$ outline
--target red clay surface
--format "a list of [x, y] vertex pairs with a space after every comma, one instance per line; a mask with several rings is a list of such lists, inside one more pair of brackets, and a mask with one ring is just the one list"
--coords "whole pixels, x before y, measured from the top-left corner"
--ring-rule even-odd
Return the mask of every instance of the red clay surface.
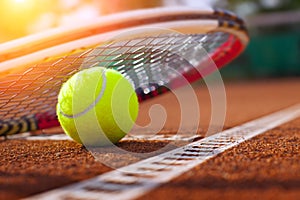
[[237, 147], [223, 153], [179, 177], [144, 196], [138, 199], [144, 200], [161, 199], [257, 199], [285, 199], [289, 200], [294, 199], [299, 199], [300, 195], [300, 134], [300, 118], [269, 131], [266, 133], [241, 144]]
[[[146, 195], [140, 199], [239, 199], [296, 199], [300, 196], [300, 118], [267, 132], [232, 149], [223, 153]], [[25, 197], [75, 182], [99, 175], [112, 169], [96, 161], [92, 155], [82, 146], [71, 141], [28, 141], [16, 139], [0, 140], [0, 199], [17, 199]], [[300, 79], [292, 80], [275, 80], [226, 83], [227, 105], [226, 118], [224, 128], [229, 128], [257, 118], [300, 102]], [[162, 148], [168, 142], [150, 141], [129, 142], [123, 140], [117, 145], [130, 152], [121, 155], [115, 152], [110, 148], [103, 148], [101, 153], [104, 158], [115, 163], [115, 167], [123, 166], [137, 161], [141, 159], [129, 153], [131, 152], [151, 152]], [[174, 95], [168, 94], [142, 105], [138, 123], [142, 125], [149, 123], [148, 108], [155, 103], [161, 104], [169, 115], [163, 133], [171, 133], [178, 128], [180, 120], [180, 111]], [[208, 126], [210, 117], [210, 101], [204, 86], [195, 85], [200, 104], [201, 116], [198, 131], [200, 135], [204, 134]], [[185, 124], [187, 133], [194, 125], [187, 123]], [[176, 148], [176, 145], [169, 145], [168, 149]], [[154, 155], [159, 152], [153, 152], [148, 155]], [[193, 110], [195, 105], [190, 104]], [[189, 98], [185, 102], [189, 104]]]

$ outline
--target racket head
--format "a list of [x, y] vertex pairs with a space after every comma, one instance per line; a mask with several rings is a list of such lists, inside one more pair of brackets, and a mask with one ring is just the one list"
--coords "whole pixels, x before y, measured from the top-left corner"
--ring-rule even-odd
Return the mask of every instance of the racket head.
[[[159, 8], [125, 13], [109, 16], [94, 23], [80, 27], [32, 36], [0, 46], [0, 57], [3, 61], [0, 65], [0, 86], [1, 108], [0, 135], [7, 135], [59, 126], [56, 116], [55, 110], [57, 94], [63, 82], [82, 68], [97, 66], [102, 66], [116, 69], [132, 82], [136, 90], [140, 102], [164, 93], [170, 90], [200, 79], [228, 63], [242, 52], [248, 41], [247, 33], [243, 21], [233, 14], [226, 11], [214, 10], [199, 10], [188, 8]], [[181, 75], [174, 75], [174, 71]], [[209, 61], [213, 60], [214, 66]], [[34, 48], [28, 48], [29, 44]], [[51, 43], [45, 42], [56, 40]]]

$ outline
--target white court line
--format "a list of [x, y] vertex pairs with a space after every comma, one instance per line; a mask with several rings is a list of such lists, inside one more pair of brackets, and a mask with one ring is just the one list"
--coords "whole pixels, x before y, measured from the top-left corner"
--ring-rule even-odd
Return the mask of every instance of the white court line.
[[134, 164], [129, 165], [107, 173], [103, 174], [91, 179], [47, 192], [29, 198], [27, 199], [44, 200], [56, 199], [60, 200], [73, 199], [110, 199], [125, 200], [134, 199], [143, 195], [157, 187], [177, 177], [202, 163], [207, 160], [247, 140], [294, 119], [300, 117], [300, 104], [289, 108], [258, 119], [208, 137], [160, 155], [143, 160]]
[[[161, 134], [155, 135], [139, 134], [131, 135], [129, 134], [122, 139], [122, 141], [172, 141], [184, 141], [189, 142], [194, 141], [201, 137], [200, 135], [194, 135], [174, 134]], [[65, 134], [44, 135], [31, 135], [28, 133], [24, 133], [26, 134], [21, 134], [9, 136], [8, 138], [11, 139], [32, 140], [36, 141], [39, 140], [72, 140], [70, 137]]]
[[137, 134], [133, 135], [128, 135], [124, 138], [121, 140], [128, 141], [180, 141], [191, 142], [199, 139], [203, 137], [204, 136], [192, 134], [194, 135], [188, 134], [159, 134], [153, 135], [141, 134]]
[[54, 135], [41, 135], [33, 136], [29, 136], [22, 138], [19, 139], [32, 140], [73, 140], [70, 137], [65, 134], [56, 134]]

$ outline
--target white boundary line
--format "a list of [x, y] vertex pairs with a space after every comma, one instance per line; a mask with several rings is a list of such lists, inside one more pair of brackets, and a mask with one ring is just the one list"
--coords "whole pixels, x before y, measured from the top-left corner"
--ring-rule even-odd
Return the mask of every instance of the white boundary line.
[[[139, 134], [131, 135], [129, 134], [122, 139], [122, 141], [180, 141], [191, 142], [201, 138], [201, 135], [197, 135], [185, 134], [175, 134], [177, 135], [171, 134], [159, 134], [155, 135]], [[24, 133], [26, 134], [20, 134], [8, 136], [8, 139], [32, 140], [34, 141], [43, 140], [51, 140], [55, 141], [56, 140], [72, 140], [70, 137], [65, 134], [52, 134], [54, 135], [49, 134], [43, 135], [44, 134], [38, 135], [31, 135], [28, 133]]]
[[12, 135], [8, 137], [8, 139], [12, 139], [27, 140], [31, 140], [35, 141], [42, 140], [72, 140], [70, 137], [65, 134], [56, 134], [50, 135], [52, 134], [46, 135], [42, 135], [44, 134], [38, 135], [30, 135], [30, 133], [28, 134], [22, 134]]
[[134, 199], [143, 195], [152, 190], [160, 185], [169, 181], [209, 159], [247, 140], [294, 119], [300, 117], [300, 104], [294, 106], [258, 119], [219, 133], [160, 155], [146, 159], [131, 165], [103, 174], [91, 179], [47, 192], [28, 198], [32, 200], [69, 199], [112, 199], [125, 200]]

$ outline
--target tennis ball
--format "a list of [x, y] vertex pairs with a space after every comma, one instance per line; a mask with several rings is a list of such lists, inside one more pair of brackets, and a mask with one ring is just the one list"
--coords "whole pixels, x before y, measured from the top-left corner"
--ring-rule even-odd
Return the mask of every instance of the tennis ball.
[[117, 71], [100, 67], [95, 67], [93, 68], [85, 69], [77, 73], [64, 83], [58, 95], [57, 112], [58, 119], [66, 134], [76, 141], [86, 146], [97, 147], [110, 145], [116, 143], [130, 131], [134, 124], [138, 114], [138, 100], [132, 84]]

